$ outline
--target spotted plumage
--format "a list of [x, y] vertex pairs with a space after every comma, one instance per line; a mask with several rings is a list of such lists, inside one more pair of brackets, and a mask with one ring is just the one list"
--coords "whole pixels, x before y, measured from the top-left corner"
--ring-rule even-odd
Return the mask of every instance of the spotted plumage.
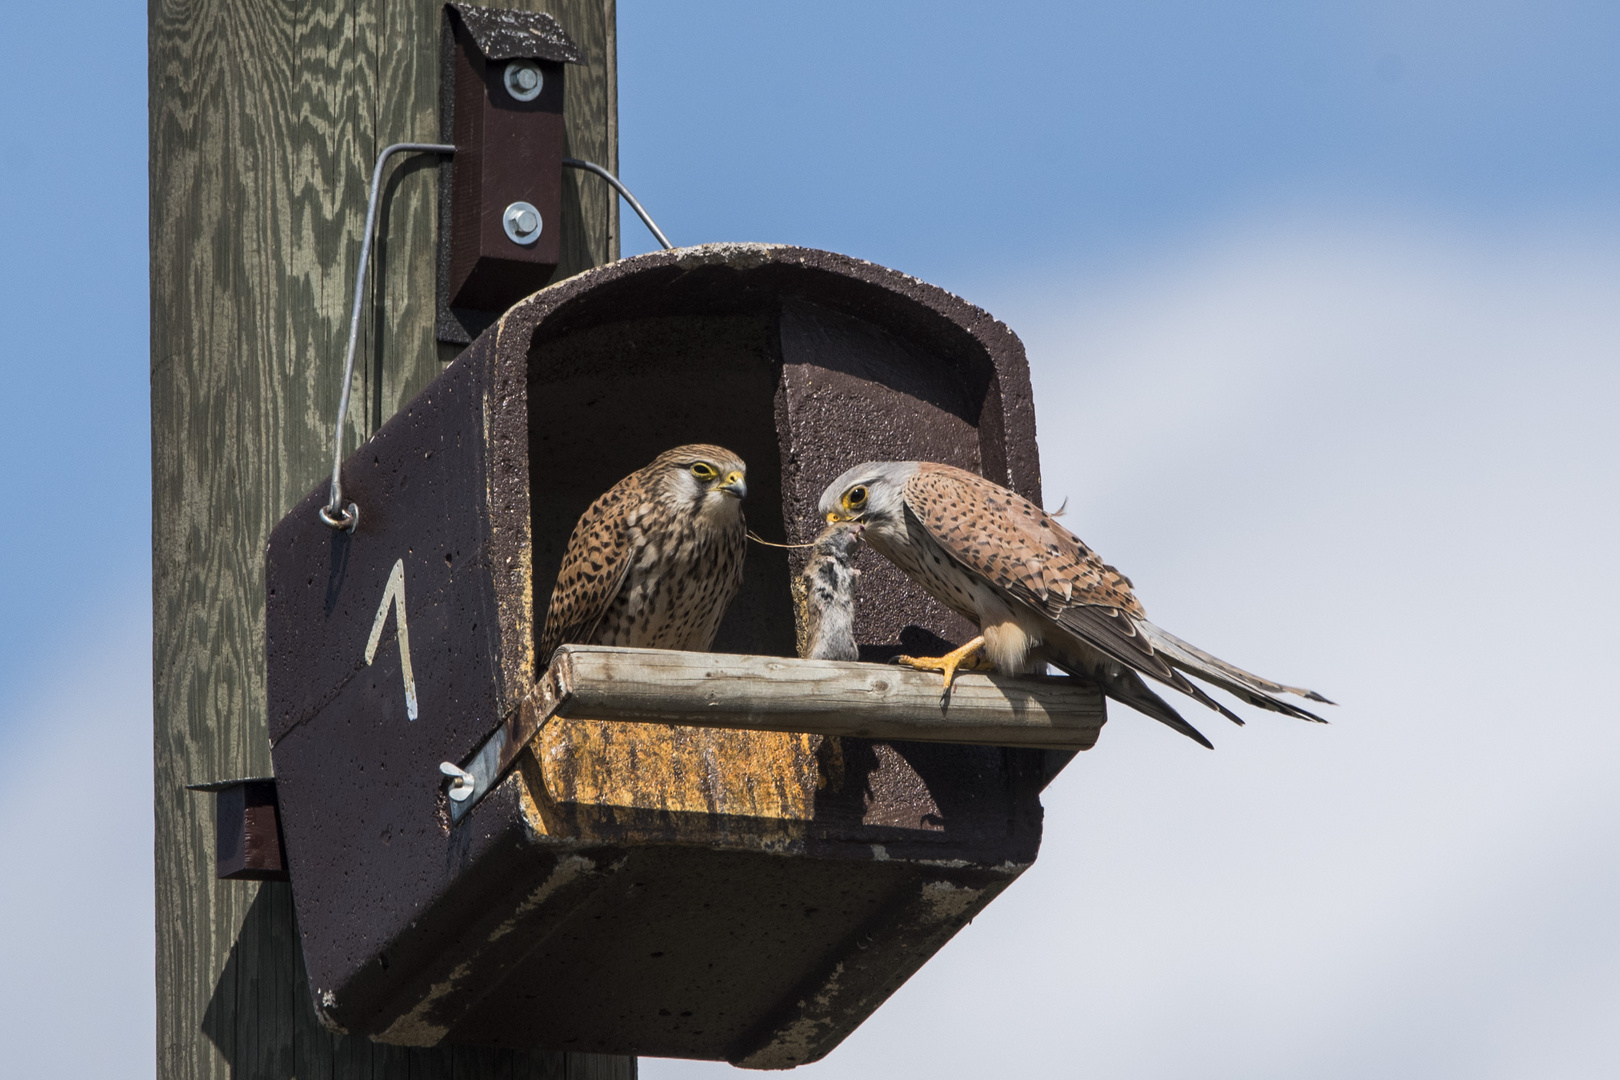
[[744, 462], [724, 447], [697, 444], [674, 448], [625, 478], [595, 501], [580, 519], [571, 536], [549, 605], [539, 653], [544, 664], [558, 645], [576, 643], [704, 651], [710, 648], [724, 613], [740, 588], [747, 540], [741, 500], [746, 493]]
[[[861, 522], [865, 541], [943, 603], [980, 627], [982, 638], [975, 643], [1004, 674], [1027, 673], [1047, 663], [1095, 681], [1110, 695], [1208, 746], [1209, 742], [1142, 682], [1142, 675], [1168, 685], [1241, 724], [1241, 719], [1184, 676], [1187, 672], [1259, 707], [1318, 722], [1319, 716], [1274, 695], [1286, 693], [1326, 703], [1321, 695], [1254, 676], [1188, 644], [1149, 622], [1127, 579], [1042, 509], [1011, 491], [962, 469], [926, 462], [870, 462], [849, 470], [825, 490], [819, 508], [829, 519]], [[937, 661], [918, 662], [945, 672], [948, 687], [952, 671], [974, 650], [965, 648]]]

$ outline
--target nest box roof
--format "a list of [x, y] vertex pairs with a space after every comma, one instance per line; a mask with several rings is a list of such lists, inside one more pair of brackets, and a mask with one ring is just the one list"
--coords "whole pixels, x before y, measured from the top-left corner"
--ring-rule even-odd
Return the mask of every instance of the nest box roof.
[[486, 8], [451, 2], [445, 6], [458, 16], [481, 53], [490, 60], [537, 59], [557, 62], [581, 63], [581, 54], [577, 46], [551, 15], [545, 13]]

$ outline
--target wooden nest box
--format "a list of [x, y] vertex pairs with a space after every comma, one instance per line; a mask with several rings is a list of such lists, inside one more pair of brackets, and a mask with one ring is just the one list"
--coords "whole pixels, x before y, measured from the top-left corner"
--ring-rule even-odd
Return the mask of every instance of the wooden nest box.
[[[330, 1027], [404, 1045], [459, 1043], [729, 1060], [748, 1067], [785, 1068], [823, 1057], [1037, 857], [1041, 828], [1040, 789], [1066, 757], [1046, 749], [897, 740], [865, 721], [889, 715], [930, 739], [1012, 742], [974, 727], [972, 710], [1065, 729], [1028, 742], [1079, 750], [1095, 739], [1102, 703], [1090, 689], [961, 676], [960, 711], [936, 717], [938, 676], [867, 664], [816, 665], [797, 656], [794, 587], [802, 556], [751, 544], [744, 584], [718, 635], [715, 657], [569, 648], [548, 675], [534, 646], [569, 532], [593, 498], [670, 446], [720, 443], [748, 462], [748, 525], [777, 543], [810, 539], [821, 489], [850, 465], [869, 459], [928, 459], [971, 469], [1040, 500], [1031, 393], [1021, 345], [1009, 328], [952, 295], [888, 269], [825, 252], [782, 246], [716, 245], [638, 256], [567, 279], [515, 305], [344, 464], [344, 489], [361, 508], [353, 534], [321, 523], [322, 484], [273, 531], [267, 555], [270, 732], [285, 848], [312, 996]], [[973, 631], [877, 556], [865, 552], [857, 628], [865, 661], [965, 640]], [[449, 801], [440, 761], [468, 766], [527, 710], [540, 729], [464, 814]], [[701, 716], [728, 728], [679, 726]], [[713, 688], [743, 685], [745, 702]]]

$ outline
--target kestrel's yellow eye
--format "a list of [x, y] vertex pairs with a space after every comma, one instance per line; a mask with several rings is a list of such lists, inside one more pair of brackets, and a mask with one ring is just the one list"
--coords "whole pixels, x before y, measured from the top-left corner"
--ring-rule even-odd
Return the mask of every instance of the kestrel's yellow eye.
[[842, 501], [845, 508], [851, 511], [859, 511], [866, 504], [868, 496], [867, 489], [863, 486], [856, 486], [846, 493]]
[[715, 479], [718, 475], [718, 470], [707, 462], [696, 462], [690, 466], [690, 470], [695, 477], [703, 481], [709, 481]]

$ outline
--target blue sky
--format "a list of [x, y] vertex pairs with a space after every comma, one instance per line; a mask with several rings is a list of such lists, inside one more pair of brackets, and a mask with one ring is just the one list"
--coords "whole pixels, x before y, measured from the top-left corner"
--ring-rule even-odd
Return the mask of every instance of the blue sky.
[[5, 392], [0, 393], [0, 494], [8, 527], [0, 533], [0, 739], [6, 737], [12, 701], [40, 664], [63, 648], [92, 609], [138, 601], [150, 566], [147, 320], [145, 14], [140, 5], [108, 3], [80, 12], [100, 29], [79, 39], [73, 68], [94, 77], [68, 77], [59, 52], [35, 45], [59, 34], [59, 15], [48, 7], [22, 6], [9, 14], [14, 32], [0, 67], [0, 140], [6, 147], [0, 204], [0, 302], [10, 334], [4, 353]]
[[1461, 223], [1515, 224], [1588, 213], [1612, 216], [1620, 173], [1620, 132], [1615, 125], [1620, 9], [1601, 4], [1453, 3], [1149, 3], [627, 4], [621, 9], [622, 168], [682, 238], [776, 238], [844, 250], [938, 278], [969, 279], [1037, 266], [1064, 270], [1127, 260], [1146, 244], [1173, 245], [1236, 216], [1315, 206], [1390, 209]]
[[[676, 243], [764, 239], [831, 248], [886, 264], [954, 289], [1008, 321], [1029, 345], [1049, 498], [1071, 498], [1071, 526], [1133, 576], [1156, 622], [1237, 662], [1326, 690], [1345, 705], [1325, 732], [1262, 719], [1241, 732], [1205, 725], [1220, 749], [1198, 757], [1121, 710], [1098, 745], [1050, 789], [1043, 860], [812, 1075], [982, 1075], [993, 1069], [1142, 1077], [1602, 1077], [1620, 1068], [1611, 1019], [1620, 1001], [1620, 937], [1614, 933], [1617, 711], [1600, 684], [1614, 657], [1615, 403], [1620, 394], [1620, 7], [1595, 3], [662, 4], [624, 0], [620, 7], [621, 173]], [[0, 398], [0, 635], [0, 750], [17, 762], [69, 751], [101, 789], [139, 804], [148, 797], [148, 460], [144, 11], [138, 5], [89, 2], [71, 66], [51, 49], [51, 9], [20, 7], [1, 72], [0, 299], [11, 331]], [[51, 868], [0, 880], [0, 970], [56, 970], [27, 994], [0, 989], [0, 1037], [43, 1075], [151, 1076], [149, 834], [139, 814], [111, 833], [86, 809], [52, 811], [16, 786], [0, 795], [0, 864]], [[45, 1039], [88, 991], [92, 963], [111, 1018], [105, 1058], [45, 1058]], [[725, 1067], [647, 1061], [647, 1078], [718, 1076]], [[84, 900], [101, 880], [130, 922], [107, 921]], [[50, 918], [103, 935], [51, 947]], [[107, 850], [56, 867], [69, 837]], [[652, 244], [626, 213], [626, 255]]]

